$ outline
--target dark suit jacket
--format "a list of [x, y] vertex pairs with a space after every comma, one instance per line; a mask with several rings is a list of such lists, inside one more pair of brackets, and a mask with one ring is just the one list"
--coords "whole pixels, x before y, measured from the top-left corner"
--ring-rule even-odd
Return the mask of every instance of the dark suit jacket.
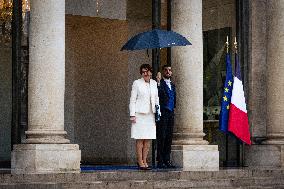
[[[164, 80], [162, 79], [160, 82], [160, 86], [158, 86], [158, 88], [159, 100], [161, 109], [165, 108], [167, 106], [169, 98], [168, 89], [169, 91], [168, 86]], [[175, 86], [171, 81], [171, 89], [173, 90], [174, 94], [174, 109], [176, 106], [176, 91]]]

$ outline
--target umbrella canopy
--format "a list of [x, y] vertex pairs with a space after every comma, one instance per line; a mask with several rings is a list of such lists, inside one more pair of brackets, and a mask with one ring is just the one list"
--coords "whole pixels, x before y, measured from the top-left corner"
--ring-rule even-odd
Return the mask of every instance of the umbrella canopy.
[[122, 50], [138, 50], [145, 49], [162, 48], [176, 46], [182, 46], [191, 45], [191, 43], [183, 36], [173, 31], [170, 31], [158, 29], [155, 29], [141, 33], [138, 34], [131, 38], [121, 49]]

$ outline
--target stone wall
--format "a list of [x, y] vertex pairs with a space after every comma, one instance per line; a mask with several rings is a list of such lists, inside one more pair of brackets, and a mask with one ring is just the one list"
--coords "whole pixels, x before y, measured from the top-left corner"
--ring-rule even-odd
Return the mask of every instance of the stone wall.
[[126, 18], [126, 1], [128, 0], [106, 0], [108, 1], [102, 0], [66, 0], [66, 14], [95, 17], [105, 18], [114, 19], [125, 20]]
[[235, 30], [236, 32], [236, 19], [235, 14], [236, 16], [235, 7], [235, 1], [233, 0], [203, 0], [202, 3], [203, 14], [202, 17], [203, 31], [211, 30], [228, 27], [232, 27], [232, 36], [236, 35]]
[[[129, 97], [133, 81], [141, 77], [139, 70], [140, 65], [144, 63], [152, 63], [151, 49], [147, 54], [146, 50], [136, 51], [120, 51], [121, 46], [130, 38], [136, 34], [143, 31], [150, 30], [152, 26], [152, 4], [151, 0], [144, 0], [134, 1], [127, 1], [126, 21], [93, 17], [74, 16], [74, 14], [87, 15], [86, 11], [81, 11], [81, 13], [73, 13], [70, 8], [75, 4], [67, 1], [66, 13], [71, 11], [73, 15], [66, 15], [66, 85], [65, 108], [65, 127], [72, 142], [79, 144], [82, 151], [82, 160], [87, 162], [96, 163], [135, 163], [135, 141], [130, 138], [130, 125], [128, 111]], [[88, 2], [84, 2], [84, 6], [86, 10]], [[88, 16], [96, 16], [89, 13]]]
[[101, 163], [109, 162], [116, 163], [121, 163], [126, 162], [127, 144], [127, 133], [129, 129], [128, 120], [128, 65], [126, 53], [120, 51], [120, 48], [127, 39], [127, 23], [123, 21], [89, 17], [66, 15], [66, 86], [65, 109], [65, 126], [69, 136], [73, 142], [79, 144], [82, 151], [82, 162]]

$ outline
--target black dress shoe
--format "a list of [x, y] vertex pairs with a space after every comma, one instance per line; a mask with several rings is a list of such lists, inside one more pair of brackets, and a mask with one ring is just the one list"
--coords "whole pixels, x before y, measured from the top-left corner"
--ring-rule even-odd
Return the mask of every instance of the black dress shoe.
[[145, 170], [152, 170], [152, 168], [146, 164], [145, 166]]
[[145, 167], [147, 171], [148, 170], [152, 170], [152, 168], [148, 166], [149, 167]]
[[167, 168], [165, 164], [163, 163], [158, 163], [157, 166], [157, 168], [162, 169]]
[[139, 167], [140, 170], [150, 170], [146, 167]]
[[166, 168], [175, 168], [177, 167], [173, 165], [171, 161], [167, 161], [165, 164]]

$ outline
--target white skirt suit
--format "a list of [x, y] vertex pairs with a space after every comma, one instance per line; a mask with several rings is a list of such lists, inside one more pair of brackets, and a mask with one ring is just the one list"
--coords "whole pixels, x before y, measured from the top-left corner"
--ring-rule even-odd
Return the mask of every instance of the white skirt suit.
[[146, 81], [143, 78], [136, 80], [133, 82], [131, 94], [129, 107], [130, 111], [130, 116], [135, 116], [136, 118], [136, 123], [132, 123], [131, 130], [131, 138], [138, 139], [156, 139], [156, 126], [154, 112], [155, 114], [155, 105], [159, 105], [159, 100], [157, 87], [157, 83], [156, 81], [151, 79], [150, 83], [144, 82]]

